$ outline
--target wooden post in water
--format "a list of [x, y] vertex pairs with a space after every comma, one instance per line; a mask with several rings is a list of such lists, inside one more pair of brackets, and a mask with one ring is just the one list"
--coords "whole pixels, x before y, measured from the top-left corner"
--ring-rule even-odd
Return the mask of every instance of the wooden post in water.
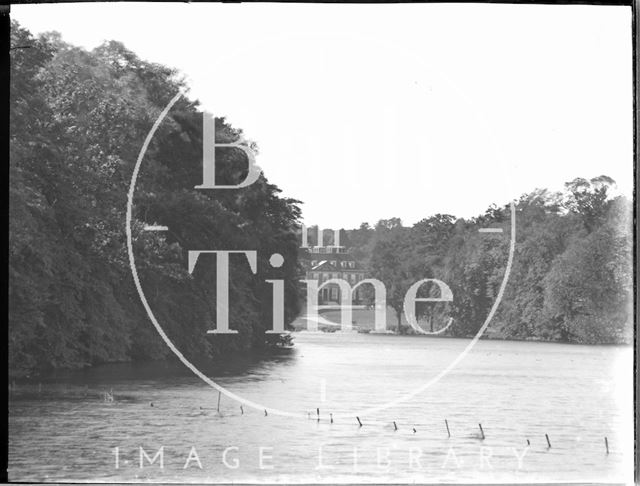
[[219, 392], [217, 406], [217, 411], [219, 412], [220, 407], [221, 393], [222, 392]]
[[360, 427], [362, 427], [363, 424], [361, 422], [359, 418], [360, 417], [356, 417], [357, 420]]
[[606, 450], [606, 454], [608, 455], [609, 453], [609, 449], [608, 440], [606, 436], [604, 438]]
[[530, 446], [530, 442], [528, 438], [527, 441], [527, 446]]
[[333, 424], [333, 417], [331, 412], [330, 415], [330, 423]]
[[481, 434], [481, 439], [483, 440], [485, 439], [485, 435], [481, 424], [479, 422], [479, 427]]
[[267, 411], [265, 408], [264, 412], [265, 416], [269, 415], [267, 413]]
[[451, 436], [449, 428], [447, 419], [445, 419], [445, 423], [449, 439]]
[[397, 431], [398, 429], [397, 425], [395, 421], [393, 421], [394, 429], [394, 431]]
[[315, 409], [317, 410], [317, 420], [319, 423], [320, 419], [320, 415], [319, 408]]
[[548, 448], [551, 448], [551, 445], [548, 434], [545, 433], [546, 440], [548, 445]]

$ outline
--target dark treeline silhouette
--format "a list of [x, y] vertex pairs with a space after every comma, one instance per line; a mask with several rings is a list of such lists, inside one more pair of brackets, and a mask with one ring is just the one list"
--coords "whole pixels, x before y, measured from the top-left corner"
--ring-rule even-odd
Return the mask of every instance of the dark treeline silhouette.
[[[529, 339], [595, 344], [631, 342], [633, 330], [632, 223], [631, 203], [623, 196], [611, 196], [616, 183], [605, 175], [589, 180], [578, 178], [565, 184], [565, 192], [556, 192], [540, 189], [522, 196], [516, 203], [517, 230], [514, 260], [504, 297], [486, 334], [496, 338]], [[470, 220], [458, 219], [453, 216], [440, 214], [422, 220], [411, 227], [405, 227], [399, 218], [381, 220], [372, 228], [365, 222], [357, 229], [344, 232], [343, 244], [354, 248], [354, 254], [368, 264], [371, 276], [382, 280], [387, 288], [387, 302], [396, 311], [401, 332], [411, 332], [400, 320], [404, 296], [410, 285], [422, 278], [436, 278], [446, 283], [455, 295], [452, 303], [418, 303], [417, 312], [422, 328], [430, 332], [442, 328], [451, 316], [454, 324], [442, 334], [456, 336], [472, 336], [481, 327], [495, 300], [505, 272], [508, 255], [511, 209], [507, 206], [489, 208], [484, 214]], [[419, 297], [438, 297], [439, 291], [435, 285], [426, 284]], [[504, 228], [504, 233], [479, 233], [478, 229], [488, 227]]]
[[[163, 108], [185, 84], [174, 70], [142, 60], [118, 42], [107, 42], [90, 52], [67, 44], [56, 33], [35, 37], [13, 22], [10, 45], [26, 47], [11, 51], [9, 350], [10, 373], [14, 376], [63, 367], [79, 367], [107, 362], [164, 358], [171, 354], [150, 323], [134, 288], [126, 250], [125, 217], [128, 186], [141, 144]], [[271, 328], [272, 286], [264, 279], [285, 278], [285, 318], [290, 322], [299, 311], [296, 227], [300, 214], [296, 201], [279, 197], [279, 189], [262, 177], [245, 190], [197, 191], [193, 187], [202, 182], [202, 115], [196, 103], [182, 97], [163, 121], [144, 159], [134, 200], [133, 244], [142, 285], [155, 315], [177, 347], [190, 358], [212, 358], [224, 352], [237, 352], [266, 345], [264, 330]], [[202, 257], [192, 278], [187, 271], [186, 250], [258, 250], [258, 273], [253, 275], [245, 258], [231, 256], [230, 281], [230, 327], [239, 331], [239, 335], [206, 335], [215, 322], [215, 266], [213, 257]], [[243, 151], [227, 147], [217, 152], [217, 183], [235, 183], [243, 179]], [[217, 142], [234, 141], [241, 133], [222, 120], [215, 121]], [[283, 254], [286, 263], [277, 270], [267, 262], [274, 251]], [[144, 224], [168, 225], [169, 233], [143, 231]]]
[[[119, 42], [108, 42], [90, 51], [71, 46], [54, 33], [35, 37], [13, 22], [10, 45], [25, 47], [11, 50], [10, 117], [9, 371], [12, 376], [119, 361], [162, 359], [172, 355], [150, 323], [134, 287], [126, 251], [125, 216], [129, 182], [141, 145], [163, 108], [186, 84], [173, 69], [141, 60]], [[285, 279], [285, 321], [291, 322], [301, 309], [300, 269], [297, 261], [299, 202], [279, 196], [279, 189], [263, 177], [243, 190], [199, 191], [193, 187], [202, 182], [202, 116], [197, 103], [182, 97], [159, 128], [147, 152], [135, 193], [132, 230], [138, 273], [151, 307], [168, 336], [188, 358], [210, 359], [227, 352], [243, 352], [265, 346], [265, 330], [272, 327], [272, 287], [265, 279]], [[632, 335], [631, 317], [632, 287], [630, 203], [624, 197], [611, 197], [612, 180], [604, 176], [590, 180], [575, 179], [561, 195], [542, 190], [523, 196], [517, 203], [518, 230], [515, 259], [506, 293], [489, 331], [495, 336], [589, 343], [628, 343]], [[450, 285], [455, 297], [453, 304], [419, 305], [418, 312], [431, 329], [438, 329], [449, 315], [455, 319], [447, 335], [470, 336], [482, 325], [503, 278], [509, 237], [477, 233], [480, 227], [508, 227], [509, 207], [493, 207], [471, 221], [439, 214], [405, 228], [399, 219], [381, 220], [372, 228], [367, 225], [345, 232], [343, 243], [368, 265], [371, 275], [385, 282], [388, 302], [401, 316], [402, 300], [409, 285], [421, 278], [436, 277]], [[230, 258], [230, 325], [239, 335], [206, 335], [216, 319], [214, 259], [202, 258], [192, 277], [187, 271], [186, 250], [258, 250], [258, 273], [253, 276], [244, 258]], [[218, 182], [231, 184], [244, 178], [243, 152], [229, 147], [217, 151]], [[218, 142], [237, 140], [242, 132], [218, 118], [215, 133]], [[284, 255], [284, 265], [276, 270], [267, 260], [275, 252]], [[169, 232], [143, 231], [144, 224], [166, 225]]]

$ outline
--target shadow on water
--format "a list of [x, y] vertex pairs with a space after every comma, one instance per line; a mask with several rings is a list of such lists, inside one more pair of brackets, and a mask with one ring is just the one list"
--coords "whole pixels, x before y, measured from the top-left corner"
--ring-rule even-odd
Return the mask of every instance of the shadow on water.
[[[46, 399], [63, 397], [71, 400], [93, 398], [103, 399], [107, 390], [120, 384], [149, 382], [180, 383], [200, 380], [185, 365], [176, 358], [170, 358], [165, 360], [138, 362], [109, 363], [81, 369], [71, 369], [53, 370], [36, 378], [29, 378], [13, 381], [9, 386], [10, 398], [15, 400], [20, 399]], [[263, 351], [251, 352], [240, 355], [227, 355], [214, 360], [192, 360], [191, 362], [202, 372], [213, 379], [240, 376], [260, 376], [265, 370], [273, 367], [290, 366], [296, 362], [297, 349], [293, 348], [285, 351]], [[138, 397], [118, 394], [118, 401], [138, 401]]]

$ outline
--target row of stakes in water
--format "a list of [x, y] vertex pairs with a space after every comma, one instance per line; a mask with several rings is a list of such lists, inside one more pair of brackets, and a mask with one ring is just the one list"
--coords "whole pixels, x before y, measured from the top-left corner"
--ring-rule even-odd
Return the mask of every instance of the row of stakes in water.
[[[109, 392], [105, 392], [105, 401], [112, 402], [114, 401], [113, 392], [112, 390]], [[480, 433], [479, 438], [484, 441], [485, 437], [481, 422], [478, 424]], [[609, 455], [609, 446], [608, 439], [605, 435], [604, 439], [606, 454]], [[447, 418], [444, 420], [448, 436], [450, 439], [451, 434]], [[545, 437], [549, 450], [552, 446], [548, 434], [545, 433]], [[220, 403], [221, 395], [219, 392], [216, 411], [220, 412]], [[316, 410], [316, 420], [320, 422], [320, 411], [318, 407]], [[359, 417], [355, 416], [359, 427], [364, 425]], [[333, 414], [330, 412], [330, 423], [334, 424]], [[397, 422], [393, 421], [394, 431], [398, 430]], [[244, 410], [242, 404], [240, 407], [241, 415], [244, 415]], [[264, 411], [264, 416], [269, 416], [266, 408]], [[418, 433], [415, 427], [412, 428], [413, 433]], [[530, 446], [530, 440], [526, 438], [527, 445]], [[308, 412], [308, 419], [311, 419], [311, 412]], [[150, 401], [150, 406], [154, 408], [154, 403]], [[200, 410], [206, 410], [206, 409], [200, 406]]]

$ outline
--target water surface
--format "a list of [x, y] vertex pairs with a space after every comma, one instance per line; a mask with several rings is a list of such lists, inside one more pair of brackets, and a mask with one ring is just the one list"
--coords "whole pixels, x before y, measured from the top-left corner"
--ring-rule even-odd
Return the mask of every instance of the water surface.
[[[207, 370], [209, 375], [230, 391], [260, 405], [257, 410], [222, 396], [218, 410], [218, 393], [178, 364], [111, 365], [60, 376], [39, 386], [20, 387], [9, 402], [9, 476], [14, 481], [97, 481], [325, 482], [345, 482], [632, 481], [632, 349], [628, 347], [585, 346], [526, 342], [480, 341], [460, 363], [435, 384], [409, 401], [366, 416], [367, 408], [382, 406], [424, 385], [450, 363], [467, 345], [469, 340], [347, 333], [317, 334], [295, 332], [296, 350], [270, 359], [239, 360]], [[163, 446], [163, 465], [140, 463], [141, 447], [150, 458]], [[264, 413], [264, 407], [298, 414], [293, 418]], [[607, 437], [610, 451], [607, 455], [603, 438]]]

